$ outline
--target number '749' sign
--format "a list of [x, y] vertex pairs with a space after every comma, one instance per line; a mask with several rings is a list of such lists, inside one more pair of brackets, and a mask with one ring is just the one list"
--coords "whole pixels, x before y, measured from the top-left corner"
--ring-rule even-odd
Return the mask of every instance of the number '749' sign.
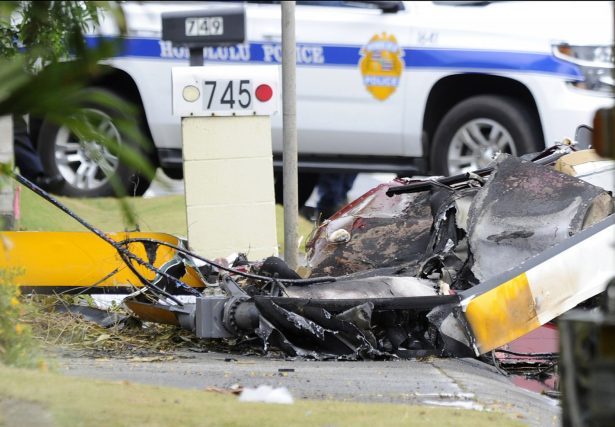
[[185, 23], [185, 35], [190, 37], [203, 36], [224, 35], [223, 17], [199, 17], [197, 18], [186, 18]]

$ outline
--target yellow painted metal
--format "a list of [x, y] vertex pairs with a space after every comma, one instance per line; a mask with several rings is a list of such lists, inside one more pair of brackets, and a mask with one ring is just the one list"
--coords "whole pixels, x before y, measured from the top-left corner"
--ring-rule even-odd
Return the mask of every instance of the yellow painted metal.
[[131, 298], [125, 298], [123, 301], [126, 306], [142, 321], [159, 323], [180, 326], [181, 325], [177, 317], [177, 313], [170, 310], [168, 305], [160, 305], [152, 303], [145, 303], [137, 301]]
[[506, 282], [491, 290], [472, 299], [466, 309], [465, 316], [474, 334], [479, 354], [493, 350], [522, 336], [540, 326], [535, 307], [535, 303], [526, 274], [524, 273]]
[[[15, 268], [21, 272], [15, 279], [17, 285], [32, 287], [87, 287], [98, 283], [96, 287], [141, 286], [139, 279], [130, 271], [114, 248], [91, 232], [0, 232], [0, 268]], [[110, 238], [116, 241], [136, 238], [155, 239], [176, 245], [180, 243], [177, 237], [163, 233], [126, 232], [122, 233], [106, 233]], [[159, 268], [172, 259], [176, 253], [174, 249], [162, 246], [158, 246], [153, 265]], [[181, 279], [191, 286], [201, 289], [204, 285], [193, 270], [189, 269]], [[149, 261], [143, 243], [131, 243], [127, 248], [142, 260]], [[151, 280], [157, 275], [152, 271], [135, 263], [136, 269], [145, 277]]]

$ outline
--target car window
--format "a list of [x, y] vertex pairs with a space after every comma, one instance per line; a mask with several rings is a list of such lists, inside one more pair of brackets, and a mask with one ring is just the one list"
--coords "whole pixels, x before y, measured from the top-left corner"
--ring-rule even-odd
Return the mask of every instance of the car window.
[[[377, 9], [380, 7], [374, 2], [352, 1], [325, 1], [303, 0], [299, 0], [295, 3], [300, 6], [316, 6], [337, 7], [356, 8], [373, 9]], [[274, 4], [280, 4], [280, 1], [257, 1], [247, 1], [247, 3]], [[404, 4], [400, 3], [399, 9], [403, 9], [403, 5]]]

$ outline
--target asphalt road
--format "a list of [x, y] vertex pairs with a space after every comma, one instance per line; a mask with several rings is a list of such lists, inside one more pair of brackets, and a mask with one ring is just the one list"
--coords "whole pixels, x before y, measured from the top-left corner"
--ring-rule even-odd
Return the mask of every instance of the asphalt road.
[[201, 353], [184, 352], [175, 354], [172, 358], [96, 359], [72, 356], [59, 358], [58, 365], [63, 372], [72, 376], [111, 380], [121, 380], [155, 385], [197, 389], [201, 390], [210, 387], [229, 388], [234, 385], [254, 388], [262, 384], [274, 387], [286, 387], [296, 399], [331, 399], [345, 401], [384, 402], [406, 404], [449, 406], [467, 409], [504, 412], [529, 425], [538, 427], [559, 426], [561, 410], [556, 400], [518, 387], [488, 365], [473, 359], [443, 359], [351, 362], [331, 361], [282, 360], [250, 356], [241, 356], [218, 353]]

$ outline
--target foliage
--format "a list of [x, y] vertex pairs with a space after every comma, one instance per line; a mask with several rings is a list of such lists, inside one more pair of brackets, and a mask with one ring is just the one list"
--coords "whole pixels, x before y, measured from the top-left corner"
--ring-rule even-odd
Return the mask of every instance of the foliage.
[[37, 351], [38, 347], [33, 338], [30, 326], [23, 321], [24, 316], [26, 316], [28, 309], [26, 305], [22, 304], [19, 289], [14, 283], [14, 278], [18, 275], [18, 271], [12, 271], [0, 270], [0, 362], [9, 365], [25, 367], [32, 367], [41, 362], [37, 358]]
[[[102, 40], [94, 46], [88, 46], [84, 37], [87, 29], [96, 27], [104, 16], [113, 20], [122, 35], [125, 28], [124, 17], [116, 2], [42, 1], [21, 1], [17, 2], [3, 2], [0, 7], [0, 115], [30, 115], [47, 119], [61, 126], [65, 126], [80, 139], [86, 141], [96, 141], [104, 145], [123, 162], [152, 179], [154, 171], [148, 161], [136, 150], [110, 137], [95, 125], [96, 115], [85, 108], [93, 103], [106, 108], [114, 118], [114, 122], [122, 134], [145, 149], [149, 145], [132, 117], [140, 113], [138, 109], [103, 89], [88, 87], [90, 83], [103, 75], [107, 69], [100, 65], [101, 61], [116, 54], [119, 48], [118, 41]], [[119, 182], [111, 179], [117, 194], [122, 197], [124, 193]], [[125, 201], [120, 200], [130, 223], [134, 221]]]
[[70, 36], [86, 32], [88, 23], [100, 24], [97, 6], [89, 2], [63, 1], [37, 1], [35, 2], [12, 2], [15, 13], [11, 16], [4, 16], [4, 21], [0, 33], [0, 57], [12, 57], [20, 54], [20, 48], [26, 45], [29, 58], [33, 63], [39, 59], [44, 62], [57, 61], [63, 58], [69, 53], [71, 46]]
[[65, 60], [69, 55], [82, 56], [87, 54], [84, 33], [100, 25], [103, 17], [102, 12], [107, 13], [116, 25], [120, 33], [125, 33], [125, 20], [120, 7], [116, 2], [100, 1], [2, 1], [0, 5], [0, 58], [11, 58], [17, 56], [25, 56], [32, 67], [37, 63], [47, 64]]

